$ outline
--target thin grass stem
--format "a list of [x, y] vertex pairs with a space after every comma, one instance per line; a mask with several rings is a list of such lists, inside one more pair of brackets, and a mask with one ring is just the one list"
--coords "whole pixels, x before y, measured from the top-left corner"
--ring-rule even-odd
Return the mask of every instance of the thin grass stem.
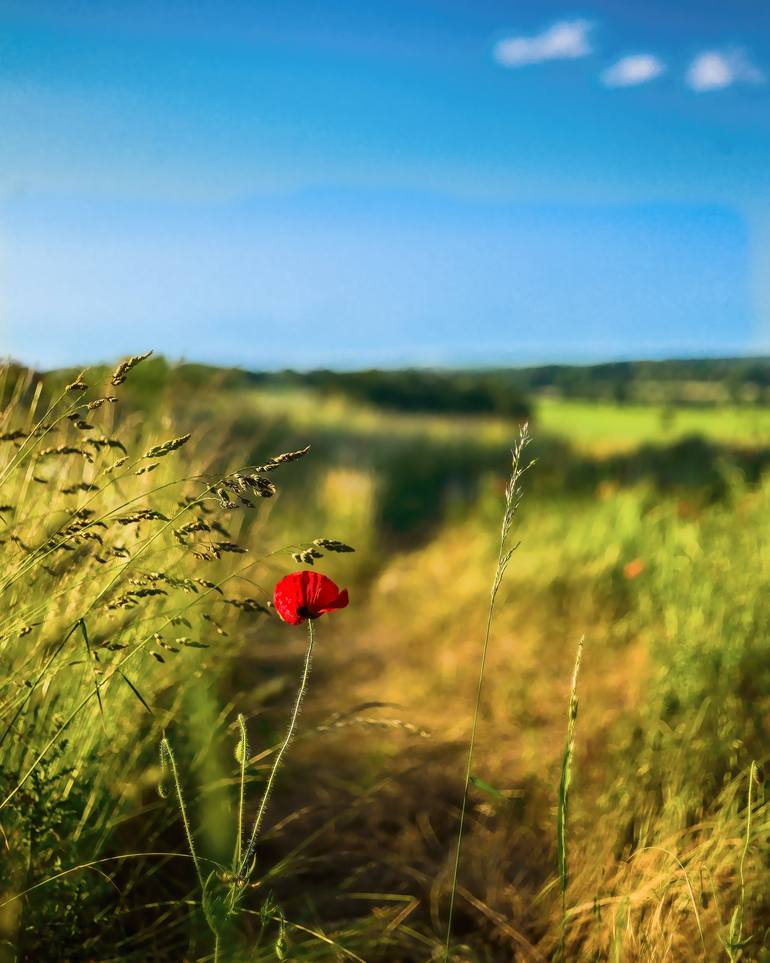
[[572, 764], [574, 752], [574, 737], [578, 708], [577, 685], [585, 639], [581, 638], [578, 644], [577, 654], [572, 679], [568, 713], [567, 735], [562, 762], [557, 809], [557, 859], [561, 900], [561, 912], [559, 958], [564, 959], [566, 920], [566, 900], [569, 877], [568, 854], [568, 815], [569, 793], [572, 775]]
[[505, 507], [501, 529], [496, 568], [492, 584], [483, 640], [470, 737], [468, 749], [452, 878], [445, 944], [443, 957], [444, 963], [449, 959], [452, 927], [458, 882], [463, 837], [469, 790], [472, 772], [477, 733], [492, 623], [497, 594], [509, 562], [517, 545], [510, 546], [510, 536], [513, 520], [521, 498], [520, 479], [533, 462], [522, 468], [522, 455], [529, 441], [528, 428], [526, 424], [521, 429], [519, 438], [512, 452], [511, 474], [505, 493]]

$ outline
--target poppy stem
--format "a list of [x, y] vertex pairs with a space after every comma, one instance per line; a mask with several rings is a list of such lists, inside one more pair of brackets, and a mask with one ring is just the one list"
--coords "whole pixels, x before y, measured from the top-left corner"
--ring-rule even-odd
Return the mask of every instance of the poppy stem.
[[262, 798], [249, 839], [238, 868], [238, 876], [243, 878], [245, 870], [253, 856], [256, 842], [260, 832], [274, 781], [283, 759], [285, 753], [294, 735], [297, 722], [309, 679], [314, 645], [314, 624], [312, 619], [308, 619], [308, 645], [306, 651], [302, 676], [296, 697], [291, 718], [287, 732], [275, 758]]

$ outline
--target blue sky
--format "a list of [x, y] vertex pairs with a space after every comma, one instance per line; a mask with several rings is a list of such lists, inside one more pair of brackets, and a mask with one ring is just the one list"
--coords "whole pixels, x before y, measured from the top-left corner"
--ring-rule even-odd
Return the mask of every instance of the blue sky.
[[93, 361], [150, 347], [174, 356], [255, 367], [331, 365], [509, 363], [769, 351], [770, 342], [770, 7], [754, 0], [564, 4], [482, 0], [282, 1], [0, 0], [0, 321], [4, 353], [44, 366]]

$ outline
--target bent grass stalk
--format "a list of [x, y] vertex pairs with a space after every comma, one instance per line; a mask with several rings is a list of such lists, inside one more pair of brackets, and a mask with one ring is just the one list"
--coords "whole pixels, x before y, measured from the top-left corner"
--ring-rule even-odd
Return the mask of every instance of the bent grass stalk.
[[492, 584], [482, 647], [471, 732], [468, 750], [452, 878], [445, 944], [443, 957], [444, 963], [449, 959], [452, 927], [461, 858], [461, 852], [469, 787], [471, 782], [473, 762], [492, 621], [498, 591], [508, 565], [518, 543], [510, 545], [510, 536], [514, 518], [522, 497], [521, 478], [532, 465], [533, 461], [522, 467], [522, 456], [530, 440], [527, 423], [521, 427], [519, 438], [512, 451], [511, 475], [505, 491], [505, 508], [501, 527], [496, 568]]
[[664, 854], [677, 864], [683, 875], [688, 894], [693, 910], [704, 958], [707, 959], [707, 952], [703, 930], [694, 889], [685, 865], [676, 853], [670, 850], [660, 846], [646, 846], [633, 852], [628, 859], [629, 863], [637, 857], [647, 852], [656, 852]]
[[[67, 729], [72, 722], [96, 695], [95, 690], [91, 689], [60, 724], [52, 736], [38, 753], [17, 784], [0, 802], [0, 812], [5, 808], [25, 784], [45, 756]], [[122, 675], [121, 668], [143, 651], [152, 640], [155, 633], [151, 633], [124, 655], [119, 661], [114, 664], [100, 684], [103, 690], [115, 675]], [[262, 558], [252, 560], [237, 570], [227, 575], [217, 583], [217, 588], [222, 586], [245, 571], [261, 563], [270, 553]], [[200, 604], [214, 589], [209, 589], [175, 611], [177, 615], [187, 611]], [[54, 656], [61, 651], [61, 647], [78, 627], [76, 622], [61, 645], [55, 650]], [[170, 616], [158, 627], [160, 631], [172, 623], [174, 616]], [[26, 703], [29, 698], [29, 691], [24, 698]]]

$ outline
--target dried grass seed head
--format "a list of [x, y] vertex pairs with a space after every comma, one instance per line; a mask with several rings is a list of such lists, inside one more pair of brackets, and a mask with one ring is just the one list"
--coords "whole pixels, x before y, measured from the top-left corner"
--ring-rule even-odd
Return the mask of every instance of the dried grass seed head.
[[174, 451], [178, 450], [189, 441], [191, 437], [191, 432], [186, 434], [169, 440], [159, 445], [153, 447], [146, 451], [142, 458], [150, 459], [163, 457]]
[[132, 356], [119, 364], [113, 373], [110, 383], [116, 387], [124, 383], [128, 374], [133, 368], [152, 354], [152, 350], [140, 355]]
[[341, 553], [348, 553], [355, 552], [354, 548], [338, 540], [325, 538], [319, 538], [314, 540], [313, 544], [332, 552]]

